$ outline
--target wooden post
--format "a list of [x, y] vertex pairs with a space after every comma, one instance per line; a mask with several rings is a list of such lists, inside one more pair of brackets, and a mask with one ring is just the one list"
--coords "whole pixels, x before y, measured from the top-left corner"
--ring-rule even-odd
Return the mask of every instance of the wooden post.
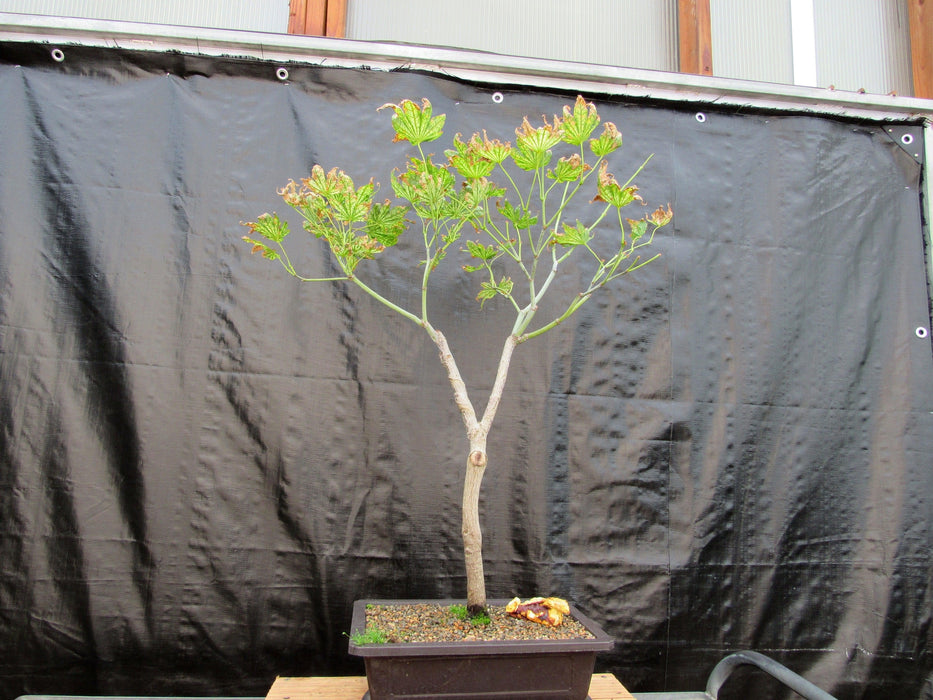
[[933, 0], [908, 0], [911, 53], [913, 79], [914, 97], [933, 99]]
[[710, 8], [710, 0], [678, 0], [679, 68], [680, 72], [704, 75], [713, 75]]
[[328, 0], [327, 4], [326, 19], [326, 36], [342, 38], [346, 36], [347, 0]]
[[346, 32], [346, 20], [347, 0], [290, 0], [288, 33], [315, 36], [344, 37]]

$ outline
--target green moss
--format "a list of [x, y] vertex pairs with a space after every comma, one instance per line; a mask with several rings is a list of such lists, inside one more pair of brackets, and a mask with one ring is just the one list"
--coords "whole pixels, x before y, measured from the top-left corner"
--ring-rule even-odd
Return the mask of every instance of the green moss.
[[379, 644], [384, 644], [388, 642], [388, 637], [383, 631], [375, 627], [367, 627], [365, 631], [353, 633], [350, 637], [351, 642], [357, 646]]
[[484, 626], [490, 624], [491, 621], [489, 617], [486, 613], [481, 613], [470, 618], [471, 624], [475, 626]]
[[451, 614], [459, 620], [468, 621], [475, 626], [483, 626], [489, 624], [491, 621], [487, 614], [483, 613], [474, 616], [470, 616], [466, 606], [458, 604], [454, 604], [449, 607]]

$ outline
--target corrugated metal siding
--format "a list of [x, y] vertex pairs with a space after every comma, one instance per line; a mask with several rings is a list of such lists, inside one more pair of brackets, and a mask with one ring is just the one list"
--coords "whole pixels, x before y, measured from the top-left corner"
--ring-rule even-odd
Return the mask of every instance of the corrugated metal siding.
[[676, 0], [477, 0], [455, 2], [450, 0], [349, 0], [347, 36], [355, 39], [392, 41], [464, 48], [514, 55], [668, 71], [677, 71], [678, 59]]
[[[878, 94], [894, 91], [902, 95], [912, 95], [908, 12], [906, 0], [812, 0], [816, 58], [816, 82], [818, 86], [854, 91], [861, 89]], [[793, 44], [790, 0], [711, 0], [711, 24], [714, 75], [725, 77], [794, 84]]]
[[260, 31], [282, 33], [287, 31], [289, 8], [289, 0], [161, 0], [145, 2], [137, 0], [0, 0], [0, 12], [5, 12], [141, 22], [172, 25]]
[[814, 0], [814, 20], [816, 40], [818, 82], [821, 87], [833, 85], [838, 89], [853, 90], [864, 89], [868, 92], [881, 94], [893, 91], [903, 95], [912, 95], [908, 9], [906, 0]]
[[713, 75], [732, 78], [789, 84], [793, 83], [793, 66], [790, 0], [711, 0], [711, 37], [713, 48]]

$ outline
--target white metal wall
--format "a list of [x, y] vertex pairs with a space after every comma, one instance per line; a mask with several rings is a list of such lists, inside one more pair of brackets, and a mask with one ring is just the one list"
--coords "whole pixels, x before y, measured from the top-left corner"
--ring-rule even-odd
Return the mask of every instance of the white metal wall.
[[902, 95], [912, 95], [908, 12], [906, 0], [711, 0], [711, 26], [714, 74], [724, 77], [813, 86], [882, 94], [894, 91]]
[[903, 95], [912, 95], [912, 87], [908, 11], [906, 0], [814, 0], [814, 23], [816, 42], [817, 78], [819, 87], [834, 85], [837, 89], [856, 90], [863, 89], [868, 92], [883, 94], [893, 91]]
[[348, 0], [347, 38], [391, 41], [466, 48], [503, 54], [669, 71], [676, 71], [678, 66], [677, 23], [677, 1], [672, 0]]
[[172, 25], [246, 30], [283, 33], [287, 31], [289, 11], [289, 0], [50, 0], [0, 0], [0, 12], [127, 21]]
[[710, 7], [714, 74], [722, 77], [790, 84], [794, 83], [790, 0], [711, 0]]

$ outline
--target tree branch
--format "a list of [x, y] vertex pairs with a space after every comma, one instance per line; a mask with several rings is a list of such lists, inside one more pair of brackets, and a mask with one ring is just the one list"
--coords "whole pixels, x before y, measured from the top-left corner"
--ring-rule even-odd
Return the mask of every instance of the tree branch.
[[489, 431], [498, 408], [505, 386], [512, 354], [517, 342], [517, 338], [514, 334], [510, 334], [505, 341], [498, 366], [496, 377], [480, 426], [485, 433]]
[[453, 390], [455, 403], [460, 411], [467, 431], [468, 438], [472, 441], [476, 433], [481, 427], [477, 421], [475, 411], [471, 402], [465, 385], [445, 337], [440, 330], [435, 330], [433, 338], [438, 348], [441, 361], [447, 371], [449, 380]]

